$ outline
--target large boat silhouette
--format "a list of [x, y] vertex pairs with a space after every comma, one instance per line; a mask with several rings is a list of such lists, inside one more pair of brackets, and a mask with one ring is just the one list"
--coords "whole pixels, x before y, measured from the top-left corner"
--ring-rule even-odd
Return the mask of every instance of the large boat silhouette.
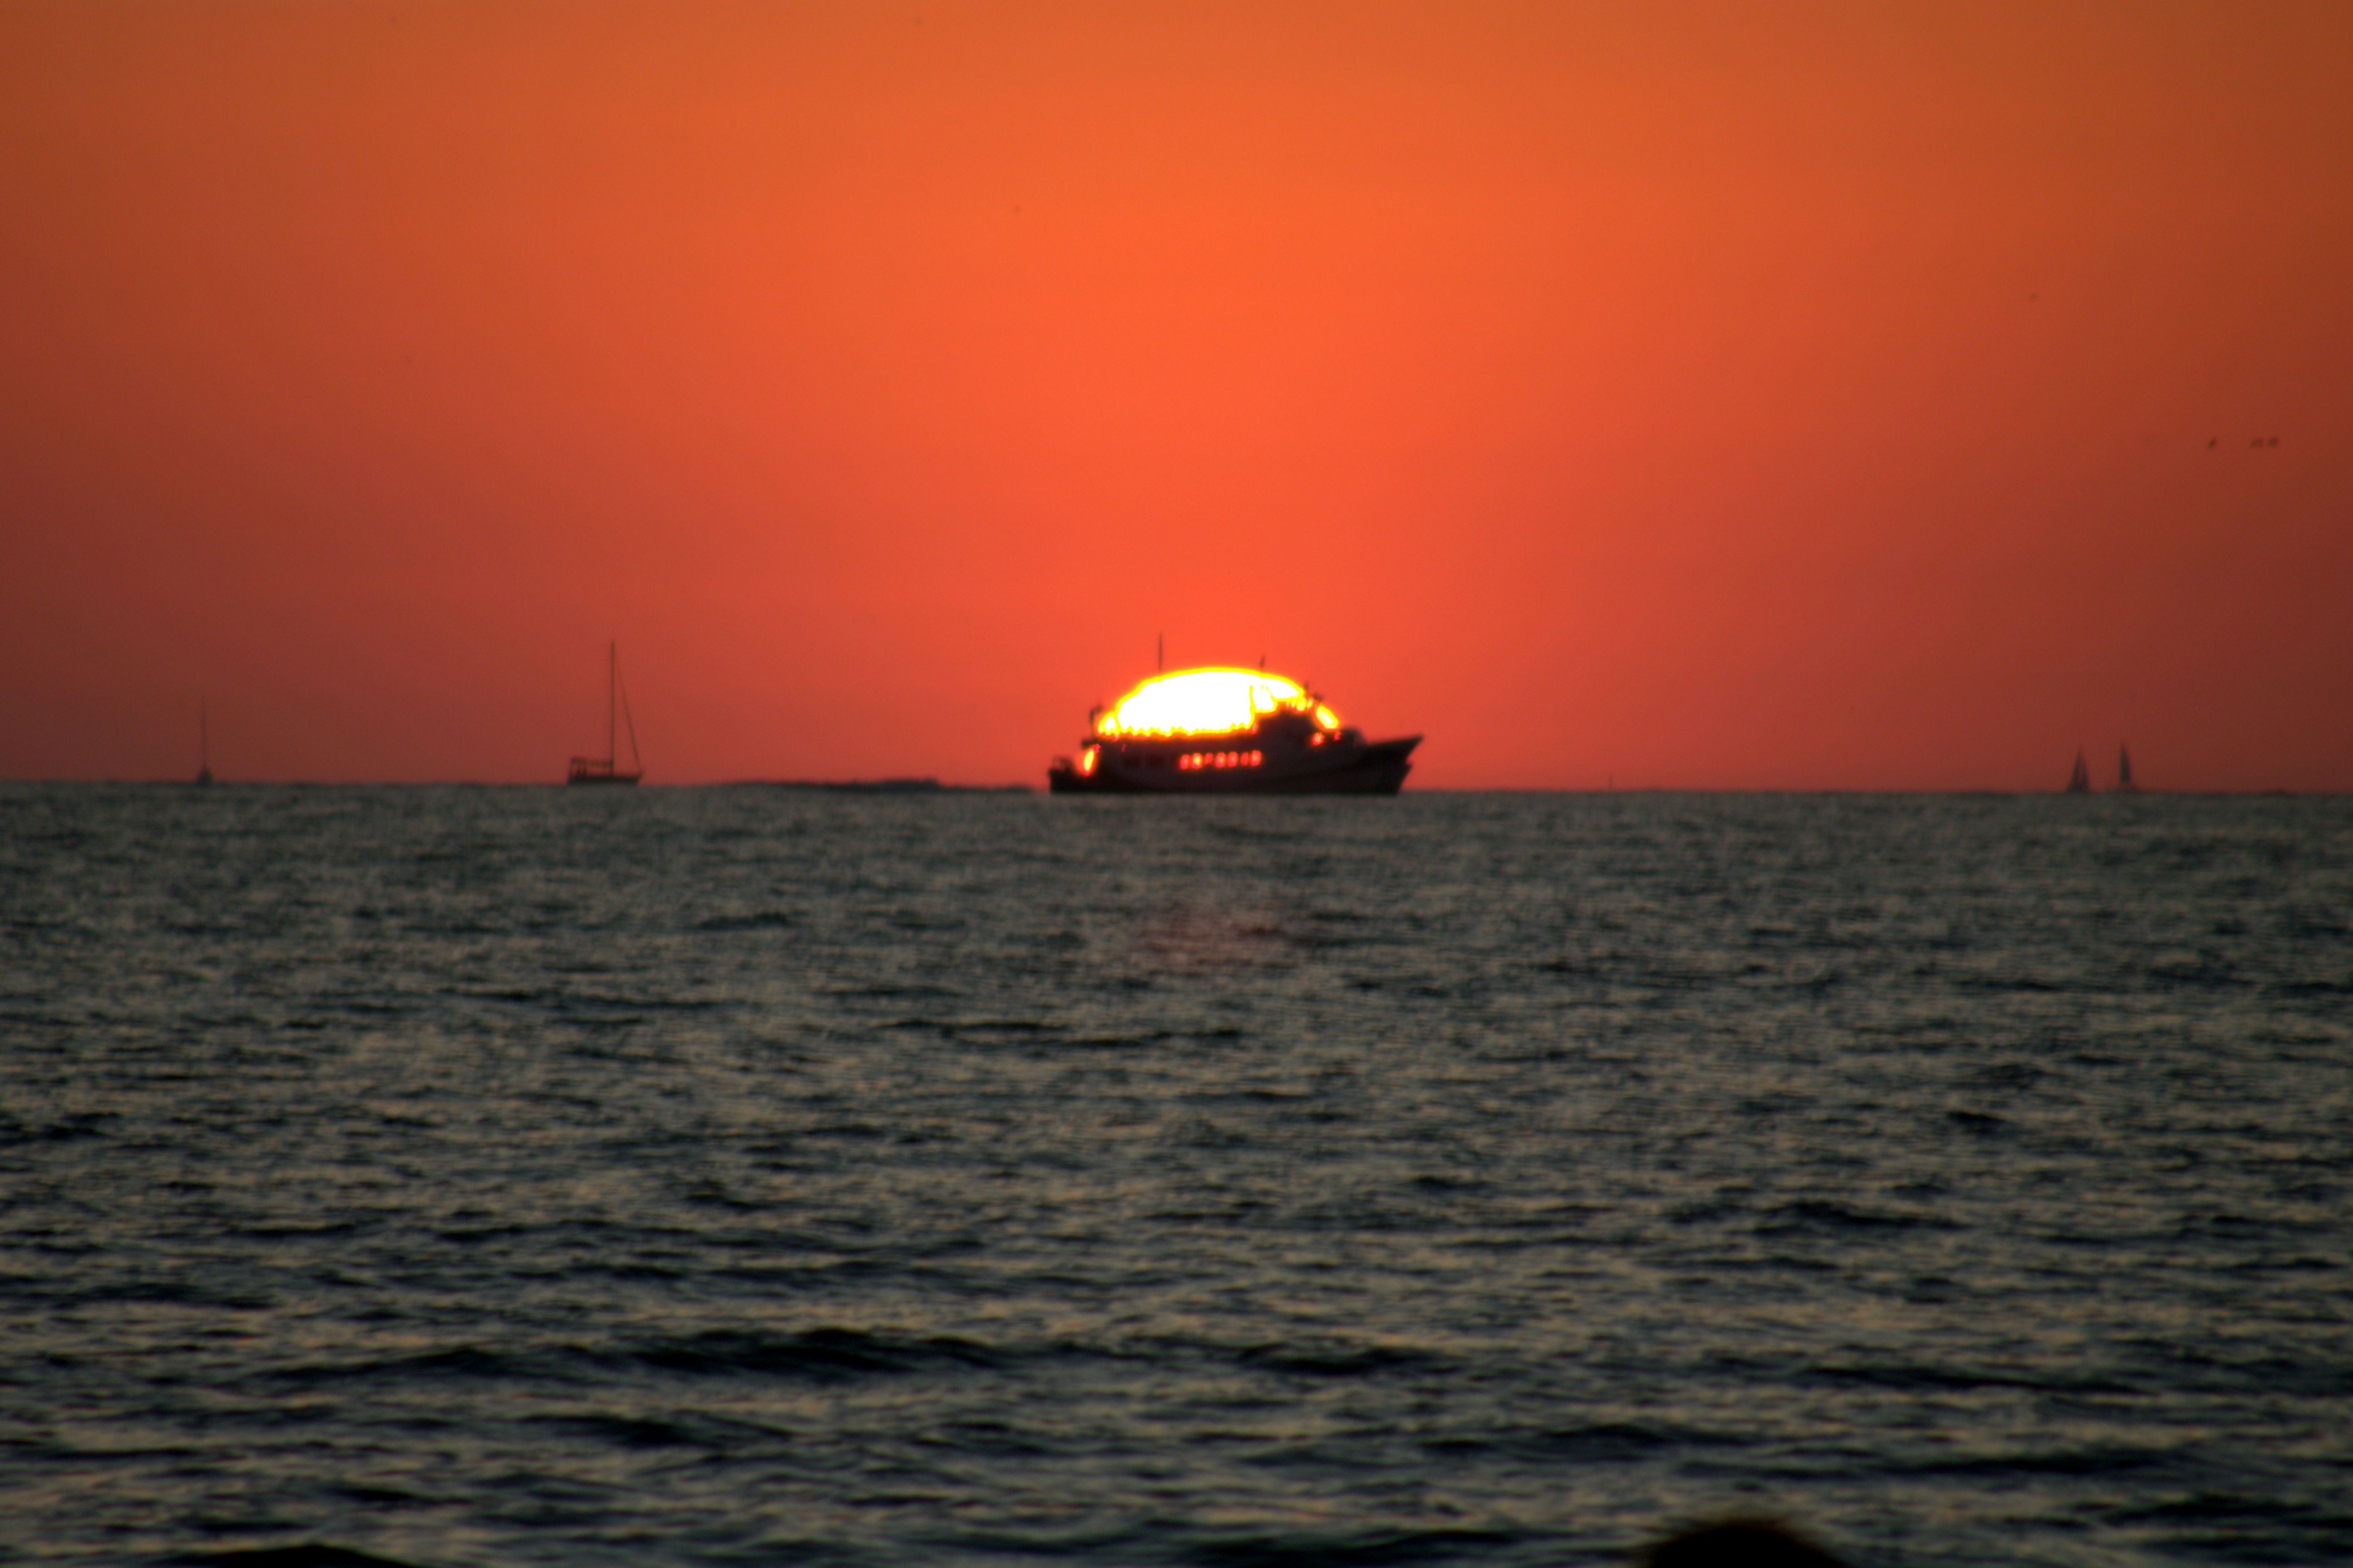
[[1048, 775], [1051, 793], [1227, 795], [1292, 794], [1397, 794], [1410, 769], [1409, 758], [1421, 736], [1368, 742], [1358, 729], [1344, 726], [1322, 697], [1282, 677], [1244, 668], [1204, 668], [1168, 673], [1144, 681], [1113, 706], [1095, 710], [1077, 759], [1057, 758]]

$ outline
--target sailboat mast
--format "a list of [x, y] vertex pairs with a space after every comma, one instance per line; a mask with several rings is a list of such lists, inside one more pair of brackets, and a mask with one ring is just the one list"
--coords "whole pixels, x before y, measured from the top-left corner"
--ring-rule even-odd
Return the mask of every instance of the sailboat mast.
[[634, 719], [627, 694], [626, 686], [617, 686], [621, 715], [625, 725], [630, 732], [632, 746], [632, 776], [642, 775], [642, 761], [634, 728]]
[[617, 752], [615, 725], [615, 712], [617, 675], [617, 640], [608, 643], [608, 739], [607, 759], [608, 770], [617, 761]]

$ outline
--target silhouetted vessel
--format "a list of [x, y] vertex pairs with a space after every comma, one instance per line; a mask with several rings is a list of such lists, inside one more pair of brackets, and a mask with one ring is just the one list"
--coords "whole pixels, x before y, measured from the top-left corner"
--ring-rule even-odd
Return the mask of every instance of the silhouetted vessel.
[[2118, 763], [2117, 792], [2137, 793], [2138, 787], [2134, 780], [2128, 749], [2120, 743]]
[[[617, 642], [608, 646], [608, 742], [607, 754], [601, 758], [574, 756], [570, 762], [566, 784], [573, 785], [637, 785], [643, 773], [634, 731], [633, 717], [629, 714], [625, 689], [618, 678]], [[626, 721], [631, 741], [633, 771], [617, 771], [615, 721], [617, 705], [621, 719]]]
[[191, 783], [197, 786], [211, 786], [214, 783], [214, 776], [209, 767], [208, 750], [208, 711], [206, 704], [200, 700], [200, 768]]
[[1397, 794], [1410, 769], [1409, 758], [1421, 736], [1367, 742], [1359, 730], [1344, 726], [1323, 699], [1289, 679], [1260, 670], [1212, 668], [1175, 672], [1148, 679], [1108, 710], [1097, 708], [1077, 759], [1057, 758], [1048, 774], [1051, 793], [1268, 794]]
[[2083, 752], [2080, 748], [2063, 793], [2090, 793], [2089, 773]]

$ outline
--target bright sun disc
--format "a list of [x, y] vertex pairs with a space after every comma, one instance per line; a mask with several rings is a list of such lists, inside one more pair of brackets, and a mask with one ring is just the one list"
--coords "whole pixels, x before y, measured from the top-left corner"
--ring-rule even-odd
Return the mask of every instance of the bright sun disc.
[[1261, 717], [1282, 710], [1312, 714], [1324, 728], [1337, 728], [1337, 719], [1294, 682], [1257, 670], [1231, 668], [1201, 668], [1164, 675], [1144, 681], [1101, 717], [1096, 731], [1103, 736], [1224, 734], [1250, 730]]

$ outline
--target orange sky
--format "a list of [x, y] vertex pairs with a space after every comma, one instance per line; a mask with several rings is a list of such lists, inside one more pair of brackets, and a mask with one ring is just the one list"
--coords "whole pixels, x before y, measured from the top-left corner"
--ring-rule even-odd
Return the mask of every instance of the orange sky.
[[200, 695], [224, 778], [549, 780], [601, 737], [605, 639], [618, 637], [652, 782], [907, 774], [1029, 783], [1167, 646], [1171, 665], [1271, 661], [1374, 732], [1424, 731], [1416, 786], [2054, 788], [2081, 742], [2105, 774], [2121, 739], [2156, 786], [2353, 790], [2353, 7], [1662, 5], [371, 4], [15, 3], [0, 26], [0, 777], [157, 777], [193, 772]]

